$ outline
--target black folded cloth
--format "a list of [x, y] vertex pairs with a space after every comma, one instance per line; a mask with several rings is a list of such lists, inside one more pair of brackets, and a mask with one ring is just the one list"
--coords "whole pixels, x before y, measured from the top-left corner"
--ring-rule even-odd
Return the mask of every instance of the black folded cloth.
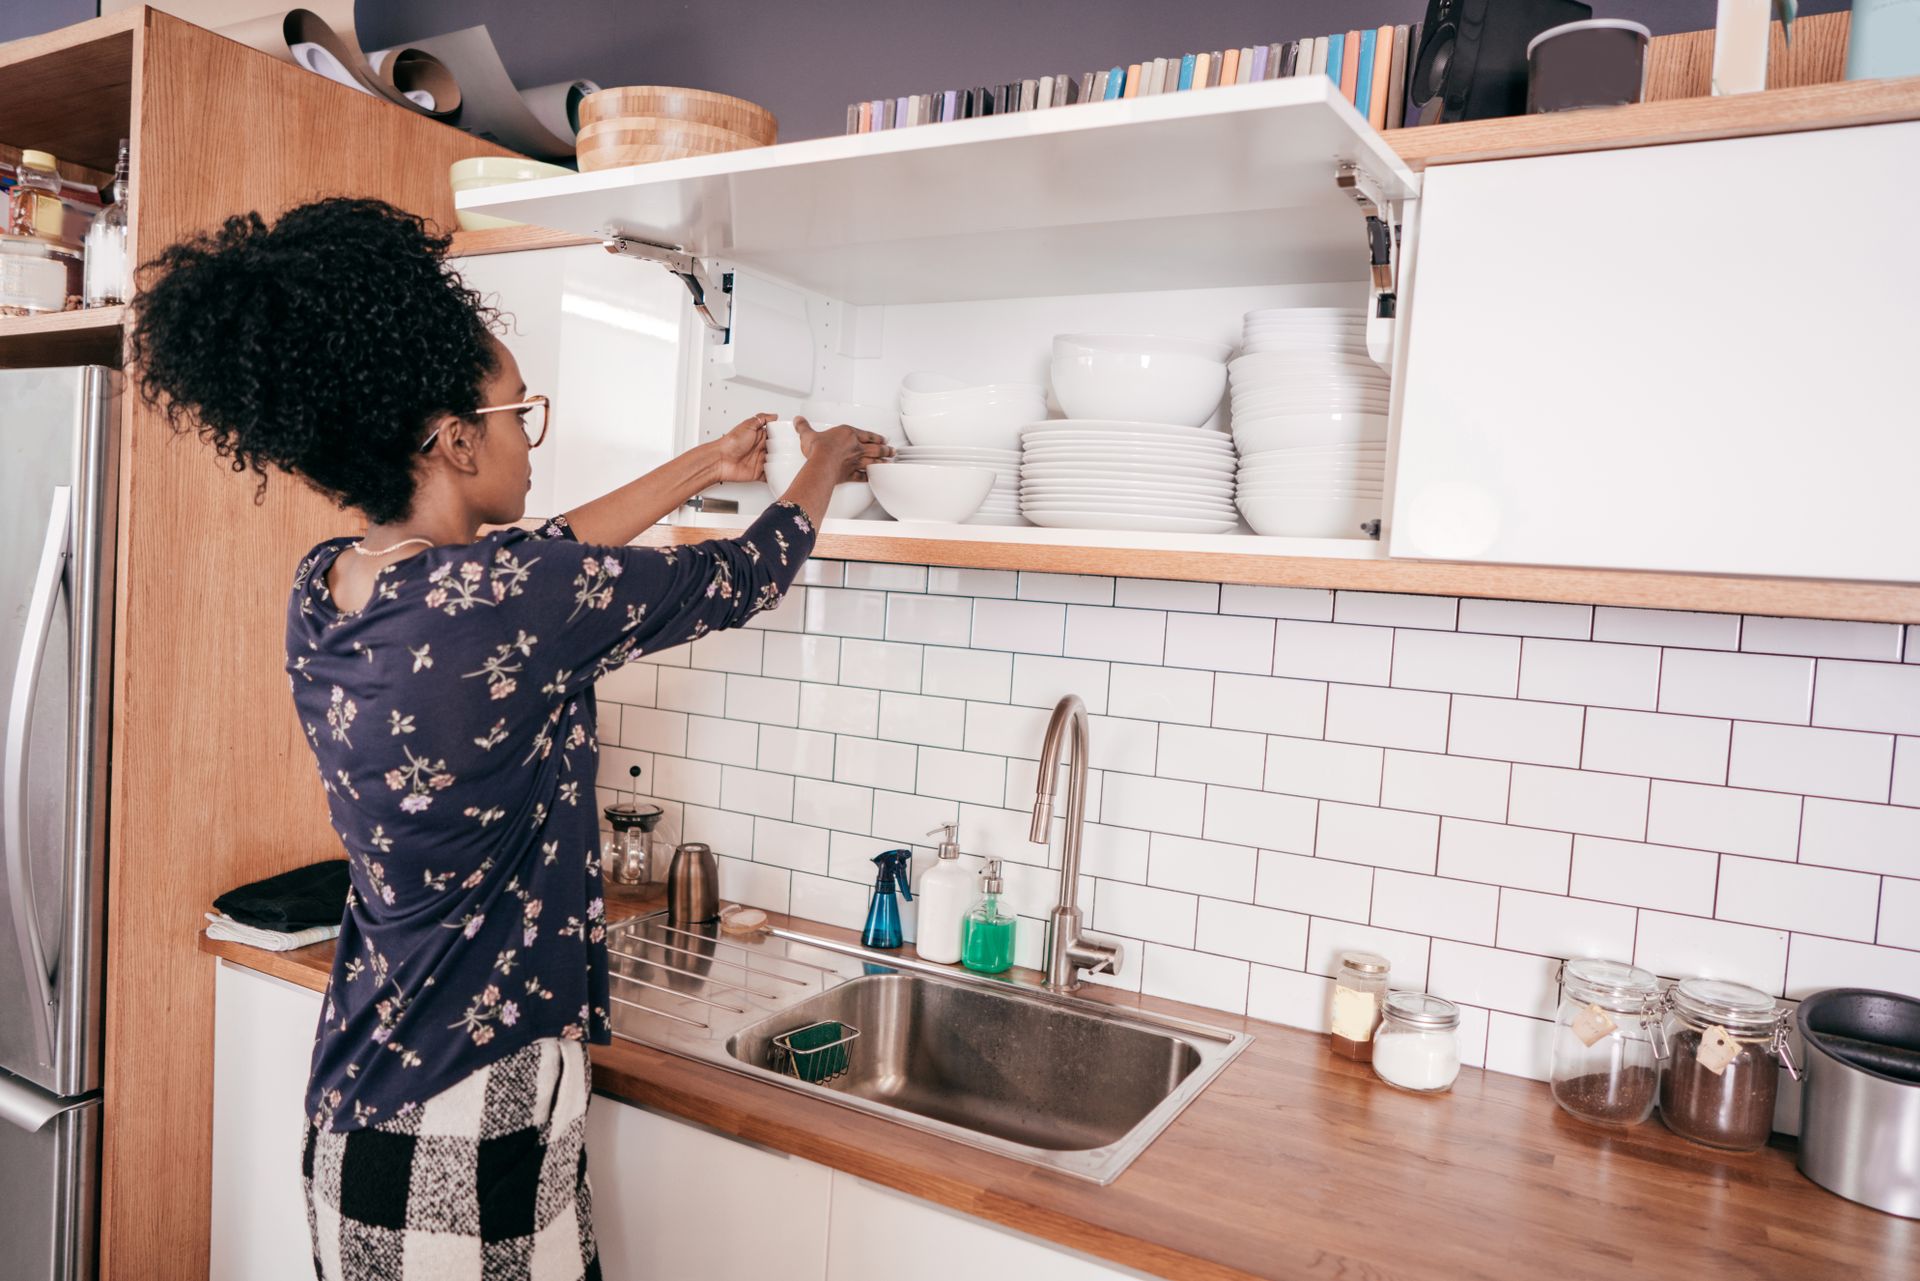
[[300, 867], [231, 890], [215, 899], [213, 907], [246, 926], [282, 932], [293, 932], [317, 926], [338, 926], [343, 918], [349, 885], [348, 862], [344, 857]]

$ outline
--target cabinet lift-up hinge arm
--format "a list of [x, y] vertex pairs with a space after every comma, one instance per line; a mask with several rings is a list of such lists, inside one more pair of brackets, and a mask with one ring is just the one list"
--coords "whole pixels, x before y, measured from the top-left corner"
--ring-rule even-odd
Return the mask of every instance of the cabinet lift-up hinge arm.
[[674, 247], [660, 245], [615, 233], [608, 233], [602, 243], [607, 252], [657, 262], [681, 280], [690, 293], [695, 310], [707, 326], [716, 332], [726, 341], [731, 322], [732, 273], [723, 271], [715, 280], [711, 265]]
[[1360, 167], [1348, 161], [1338, 167], [1335, 184], [1352, 197], [1364, 218], [1369, 264], [1371, 303], [1368, 309], [1368, 348], [1374, 359], [1385, 365], [1392, 353], [1393, 321], [1397, 314], [1397, 279], [1399, 267], [1400, 211], [1396, 203], [1388, 200], [1378, 183]]

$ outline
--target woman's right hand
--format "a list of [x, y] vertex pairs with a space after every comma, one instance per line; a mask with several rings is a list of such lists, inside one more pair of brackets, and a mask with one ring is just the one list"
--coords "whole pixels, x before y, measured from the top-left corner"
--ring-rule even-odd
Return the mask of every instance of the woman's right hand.
[[795, 431], [809, 468], [819, 467], [825, 470], [831, 484], [865, 479], [868, 464], [890, 458], [893, 452], [882, 436], [843, 424], [822, 430], [814, 430], [805, 418], [795, 417]]

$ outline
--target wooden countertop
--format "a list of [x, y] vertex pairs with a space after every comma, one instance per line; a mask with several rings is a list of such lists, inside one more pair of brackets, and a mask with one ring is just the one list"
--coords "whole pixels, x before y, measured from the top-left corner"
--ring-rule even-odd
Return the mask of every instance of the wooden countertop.
[[[1653, 1121], [1624, 1132], [1589, 1127], [1560, 1112], [1541, 1083], [1467, 1068], [1450, 1094], [1430, 1098], [1395, 1091], [1361, 1066], [1330, 1057], [1321, 1036], [1110, 989], [1090, 988], [1092, 998], [1247, 1030], [1255, 1041], [1112, 1185], [1102, 1188], [622, 1040], [593, 1048], [596, 1089], [1127, 1266], [1170, 1278], [1512, 1278], [1609, 1281], [1649, 1277], [1904, 1278], [1920, 1273], [1920, 1223], [1878, 1213], [1829, 1194], [1798, 1174], [1786, 1147], [1731, 1157], [1689, 1145]], [[333, 944], [274, 954], [206, 939], [201, 950], [317, 990], [325, 988]], [[608, 887], [610, 920], [657, 907], [659, 898]], [[847, 931], [795, 921], [806, 931], [846, 939]]]

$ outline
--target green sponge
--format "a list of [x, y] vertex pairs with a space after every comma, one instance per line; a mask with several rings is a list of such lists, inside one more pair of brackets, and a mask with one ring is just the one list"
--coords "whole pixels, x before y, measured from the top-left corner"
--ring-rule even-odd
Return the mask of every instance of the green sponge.
[[781, 1038], [786, 1047], [780, 1069], [808, 1083], [822, 1083], [845, 1073], [850, 1067], [849, 1036], [842, 1023], [828, 1020], [797, 1029]]

